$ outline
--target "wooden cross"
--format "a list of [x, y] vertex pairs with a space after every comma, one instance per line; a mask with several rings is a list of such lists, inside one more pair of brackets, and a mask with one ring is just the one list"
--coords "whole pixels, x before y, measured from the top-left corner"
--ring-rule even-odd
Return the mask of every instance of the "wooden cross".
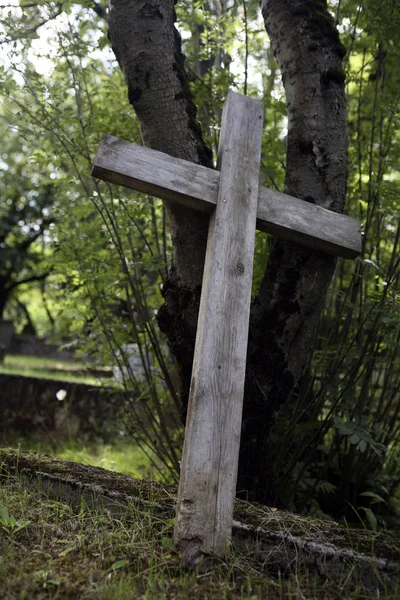
[[303, 201], [259, 186], [259, 175], [264, 106], [259, 102], [230, 91], [223, 110], [218, 156], [218, 170], [209, 169], [108, 135], [103, 136], [92, 172], [95, 177], [173, 202], [180, 203], [211, 214], [202, 288], [179, 489], [175, 535], [184, 563], [192, 568], [204, 556], [224, 557], [230, 545], [238, 462], [250, 308], [255, 228], [335, 255], [352, 258], [361, 252], [360, 224], [355, 220]]

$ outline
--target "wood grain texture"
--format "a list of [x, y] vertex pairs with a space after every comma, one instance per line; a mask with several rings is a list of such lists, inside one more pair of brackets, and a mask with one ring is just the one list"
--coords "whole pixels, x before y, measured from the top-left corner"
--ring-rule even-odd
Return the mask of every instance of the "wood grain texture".
[[220, 174], [216, 171], [145, 147], [130, 143], [110, 135], [103, 135], [95, 160], [92, 172], [94, 177], [157, 197], [167, 201], [177, 202], [210, 214], [215, 207], [217, 200]]
[[[180, 203], [207, 213], [212, 214], [217, 202], [220, 175], [217, 171], [180, 159], [174, 158], [166, 154], [127, 142], [108, 135], [103, 135], [91, 174], [97, 178], [155, 196], [167, 201]], [[360, 223], [354, 219], [264, 187], [260, 187], [257, 216], [257, 229], [337, 256], [353, 258], [361, 252], [361, 242]]]
[[354, 258], [362, 252], [360, 221], [353, 218], [327, 210], [321, 207], [288, 195], [271, 190], [261, 186], [260, 191], [257, 218], [257, 228], [262, 231], [327, 253], [336, 256], [347, 258]]
[[175, 538], [180, 548], [183, 562], [192, 568], [205, 555], [224, 557], [231, 540], [232, 517], [237, 475], [250, 308], [253, 261], [263, 116], [263, 105], [259, 102], [230, 91], [224, 107], [218, 160], [220, 171], [219, 190], [216, 210], [211, 214], [198, 324], [179, 488]]

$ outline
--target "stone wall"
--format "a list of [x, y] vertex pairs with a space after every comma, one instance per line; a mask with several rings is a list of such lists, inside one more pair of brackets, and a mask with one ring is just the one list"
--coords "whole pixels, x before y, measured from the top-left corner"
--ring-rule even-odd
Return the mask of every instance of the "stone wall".
[[99, 435], [106, 439], [117, 431], [123, 428], [119, 412], [123, 398], [122, 394], [110, 393], [108, 389], [83, 384], [63, 382], [10, 375], [0, 375], [0, 441], [4, 444], [11, 435], [32, 435], [41, 439], [55, 440], [73, 438], [84, 435], [91, 437]]

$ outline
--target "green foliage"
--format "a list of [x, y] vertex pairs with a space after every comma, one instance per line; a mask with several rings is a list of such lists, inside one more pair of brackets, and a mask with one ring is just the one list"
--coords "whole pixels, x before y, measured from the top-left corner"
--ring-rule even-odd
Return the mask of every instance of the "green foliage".
[[20, 290], [24, 283], [44, 281], [49, 271], [48, 258], [49, 252], [46, 246], [45, 237], [54, 220], [53, 216], [54, 206], [57, 200], [56, 193], [51, 177], [51, 164], [43, 162], [38, 168], [28, 157], [36, 142], [29, 136], [21, 140], [17, 115], [10, 114], [10, 102], [8, 98], [3, 104], [0, 124], [1, 136], [3, 140], [0, 162], [0, 316], [4, 311], [5, 306]]
[[335, 427], [339, 435], [344, 437], [348, 436], [350, 444], [358, 446], [361, 453], [364, 453], [367, 449], [369, 447], [380, 457], [387, 448], [382, 444], [377, 443], [369, 430], [368, 432], [368, 424], [365, 416], [355, 415], [355, 419], [354, 422], [349, 420], [344, 421], [338, 417], [334, 418]]
[[[154, 464], [162, 465], [171, 479], [179, 471], [179, 455], [181, 442], [177, 400], [169, 371], [170, 358], [155, 326], [156, 308], [160, 301], [159, 289], [165, 272], [169, 243], [165, 229], [165, 216], [161, 203], [111, 188], [90, 178], [90, 170], [101, 133], [105, 132], [139, 141], [139, 130], [126, 97], [121, 74], [110, 62], [96, 59], [93, 41], [103, 34], [95, 30], [87, 10], [75, 8], [51, 38], [51, 59], [50, 74], [40, 74], [35, 65], [37, 59], [28, 44], [25, 54], [12, 57], [16, 64], [10, 70], [14, 75], [14, 85], [7, 88], [8, 118], [18, 122], [17, 142], [33, 173], [45, 171], [50, 181], [56, 202], [52, 206], [52, 227], [47, 230], [44, 242], [46, 256], [52, 272], [41, 298], [43, 311], [48, 318], [47, 327], [53, 338], [79, 347], [82, 354], [93, 354], [102, 359], [104, 364], [129, 369], [128, 356], [121, 349], [129, 342], [136, 342], [144, 366], [142, 375], [137, 377], [130, 371], [120, 384], [132, 393], [129, 405], [121, 405], [122, 417], [145, 454], [151, 445], [159, 459]], [[41, 139], [40, 147], [23, 147], [26, 140]], [[33, 206], [40, 216], [43, 209], [36, 201]], [[116, 110], [110, 111], [107, 99], [111, 98]], [[17, 301], [23, 298], [23, 287]]]
[[15, 535], [20, 531], [29, 525], [30, 521], [18, 520], [12, 515], [9, 514], [8, 506], [4, 505], [0, 505], [0, 527], [7, 533]]

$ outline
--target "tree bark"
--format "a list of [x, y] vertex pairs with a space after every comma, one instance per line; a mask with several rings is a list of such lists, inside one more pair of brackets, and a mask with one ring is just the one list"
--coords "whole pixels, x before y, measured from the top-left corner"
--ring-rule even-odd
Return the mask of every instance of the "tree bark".
[[[335, 267], [334, 258], [288, 242], [275, 241], [260, 289], [251, 311], [249, 344], [238, 484], [238, 491], [249, 499], [269, 503], [275, 499], [274, 467], [268, 461], [268, 439], [276, 412], [289, 398], [310, 358], [325, 294]], [[323, 0], [262, 0], [262, 10], [274, 53], [282, 73], [288, 104], [287, 166], [285, 192], [338, 212], [342, 212], [346, 193], [347, 159], [347, 136], [343, 70], [340, 63], [345, 53]], [[172, 0], [115, 0], [110, 9], [110, 37], [114, 51], [127, 81], [130, 100], [138, 116], [144, 144], [184, 159], [210, 167], [211, 156], [204, 143], [196, 117], [196, 109], [187, 85], [179, 35], [174, 27], [175, 15]], [[181, 368], [181, 396], [185, 407], [189, 388], [208, 222], [206, 217], [186, 208], [168, 206], [174, 250], [172, 269], [164, 287], [165, 304], [159, 315], [159, 323]]]
[[[268, 441], [275, 414], [288, 399], [310, 359], [326, 292], [333, 274], [336, 261], [332, 257], [289, 242], [276, 240], [272, 247], [268, 264], [256, 299], [252, 308], [238, 485], [238, 492], [250, 499], [265, 503], [276, 502], [274, 467], [269, 460]], [[267, 31], [281, 72], [286, 94], [288, 115], [287, 157], [285, 187], [286, 193], [337, 212], [343, 212], [346, 191], [347, 169], [347, 128], [344, 83], [345, 77], [341, 62], [345, 51], [323, 0], [262, 0], [261, 7]]]
[[[129, 99], [137, 114], [144, 145], [204, 166], [212, 167], [212, 154], [204, 142], [200, 126], [196, 118], [196, 107], [188, 86], [179, 34], [174, 26], [176, 18], [173, 0], [128, 0], [116, 0], [111, 3], [109, 18], [109, 35], [113, 50], [126, 79]], [[159, 328], [166, 334], [172, 351], [180, 368], [181, 398], [187, 398], [189, 390], [208, 227], [208, 217], [193, 210], [167, 203], [173, 246], [173, 262], [162, 292], [165, 302], [158, 315]]]

